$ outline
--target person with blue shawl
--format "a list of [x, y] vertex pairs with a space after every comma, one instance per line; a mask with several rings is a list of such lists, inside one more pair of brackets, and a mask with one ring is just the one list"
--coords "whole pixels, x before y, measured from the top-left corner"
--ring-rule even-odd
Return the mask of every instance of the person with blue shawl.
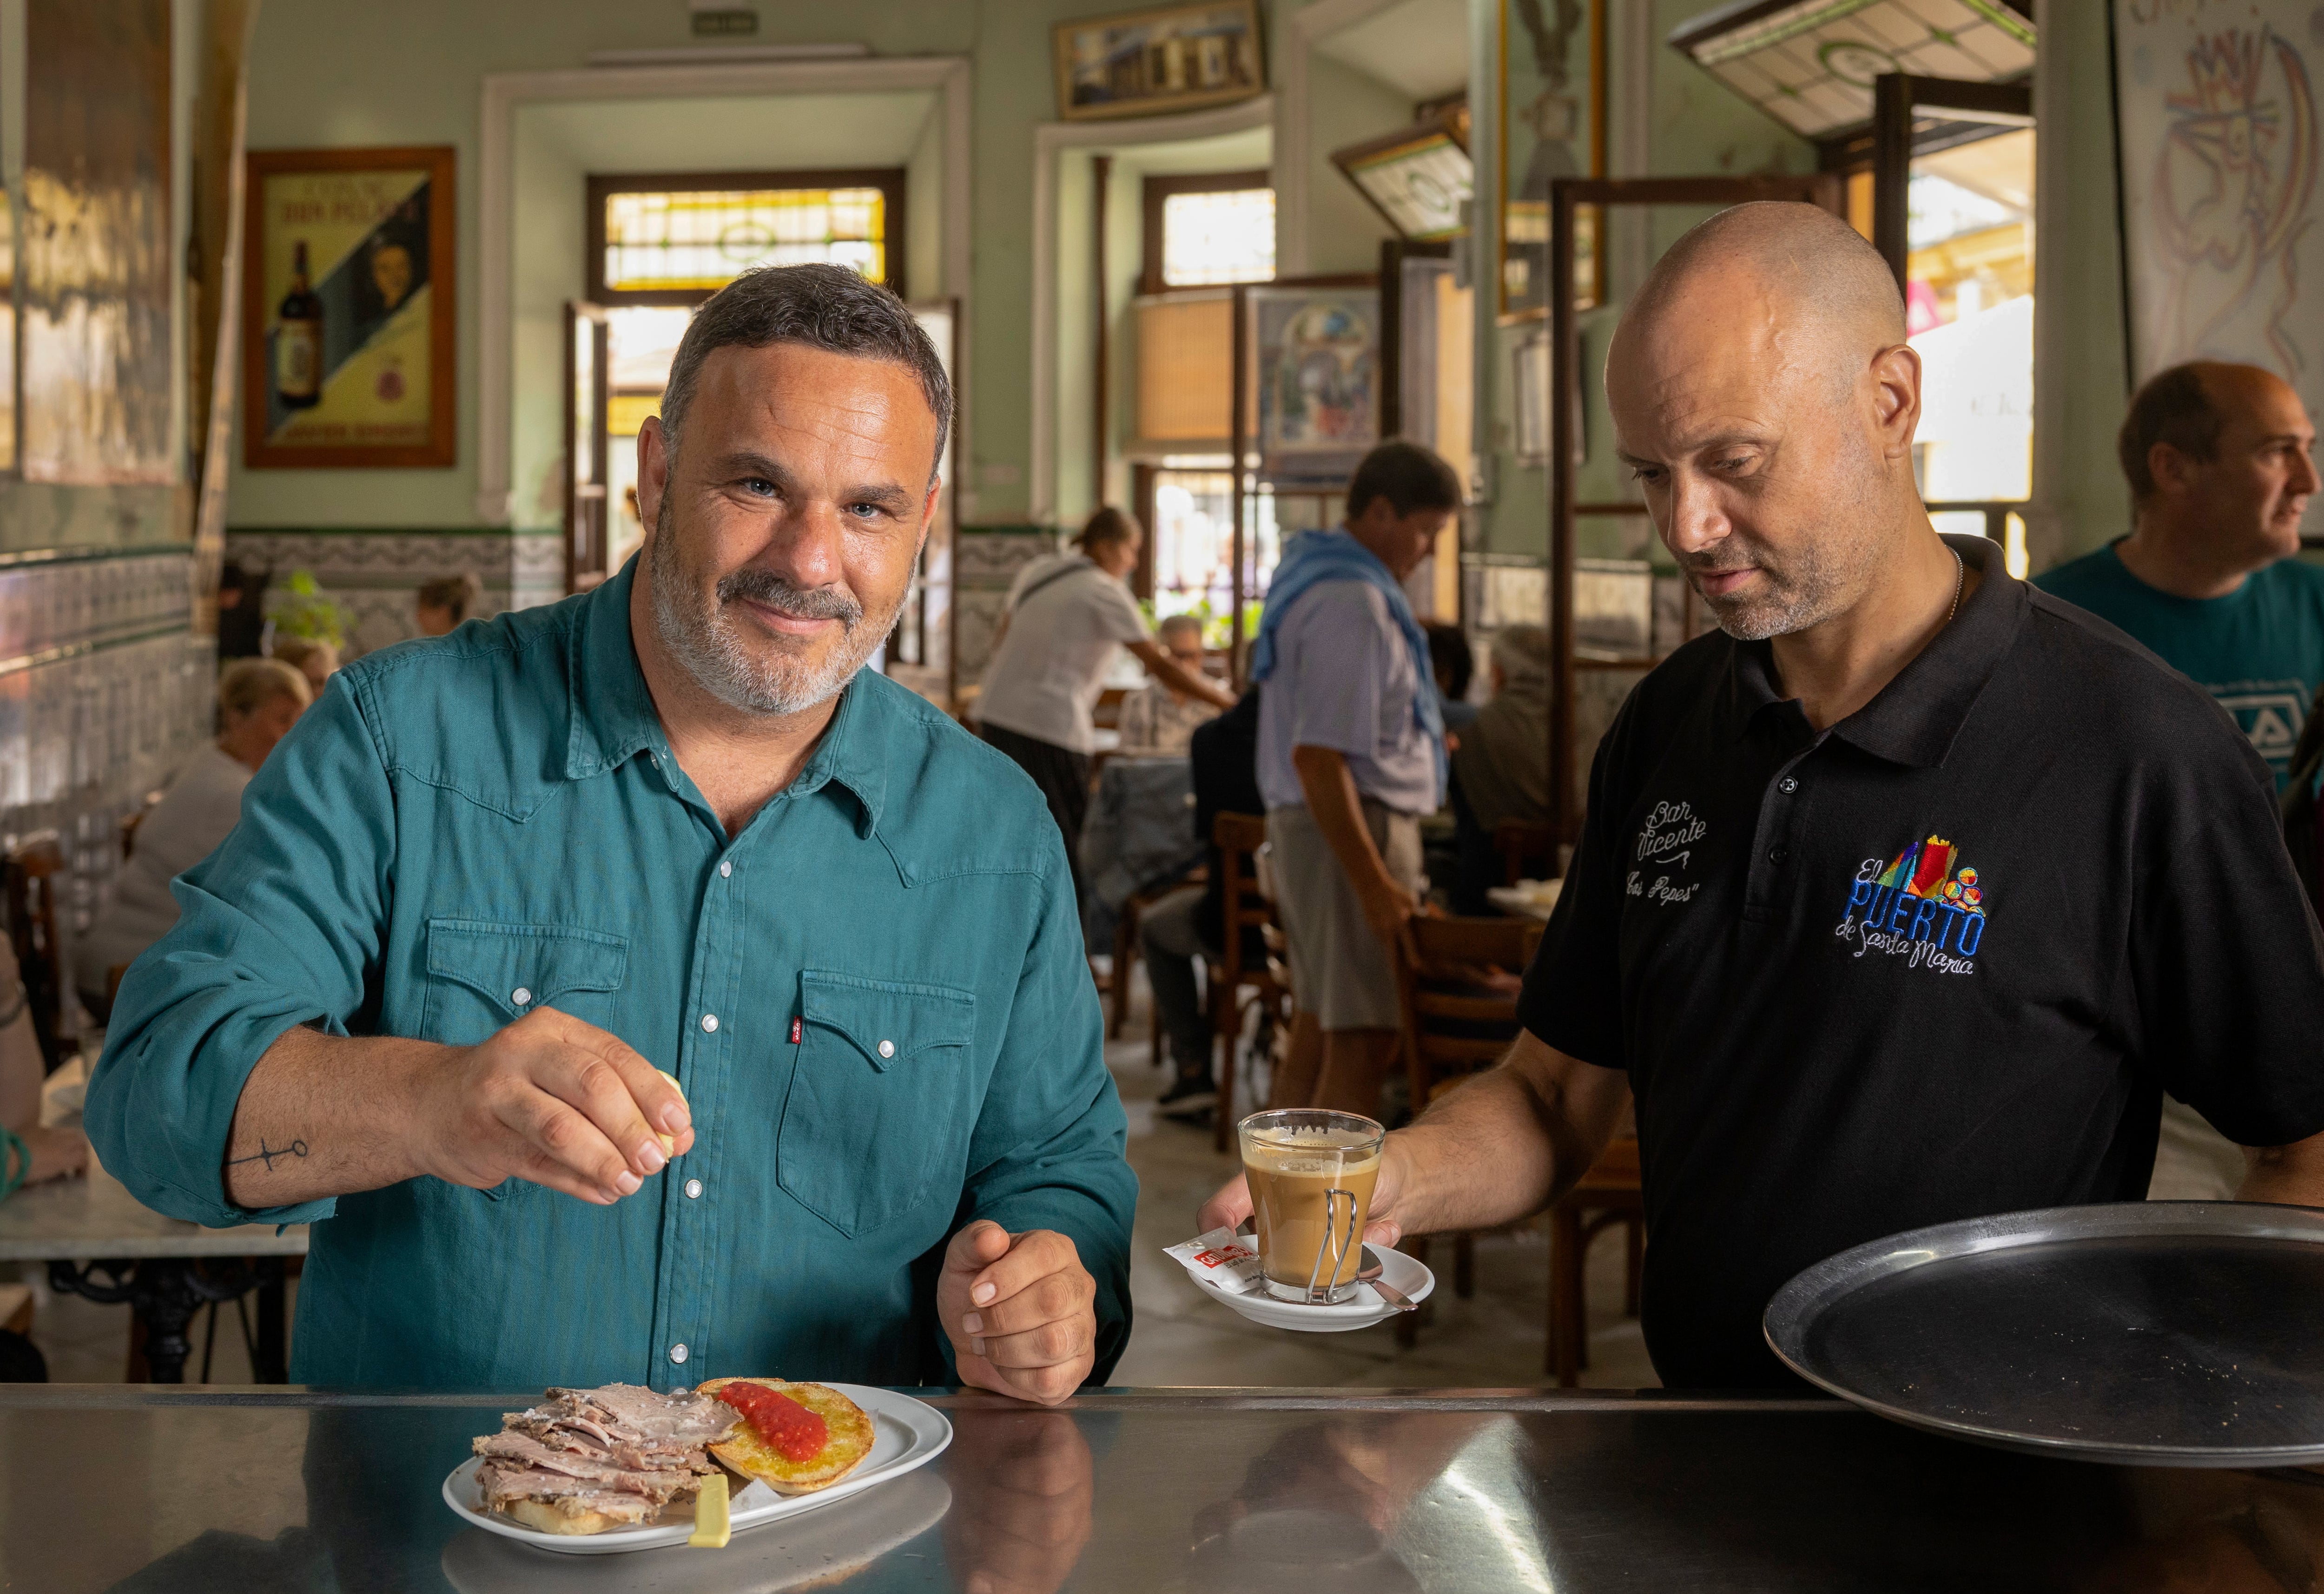
[[1252, 658], [1252, 678], [1261, 684], [1257, 769], [1272, 850], [1276, 902], [1288, 944], [1296, 1008], [1287, 1054], [1275, 1074], [1271, 1106], [1321, 1106], [1377, 1117], [1380, 1082], [1395, 1054], [1399, 1018], [1392, 947], [1425, 890], [1418, 820], [1440, 808], [1447, 783], [1444, 726], [1426, 639], [1400, 584], [1432, 550], [1462, 500], [1454, 471], [1427, 447], [1396, 440], [1371, 450], [1350, 481], [1345, 526], [1289, 538], [1271, 583]]

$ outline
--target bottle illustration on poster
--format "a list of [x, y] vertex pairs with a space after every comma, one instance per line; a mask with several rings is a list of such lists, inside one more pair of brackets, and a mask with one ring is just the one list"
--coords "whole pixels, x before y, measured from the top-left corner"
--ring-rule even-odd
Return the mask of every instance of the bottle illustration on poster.
[[280, 306], [274, 336], [272, 369], [277, 400], [287, 409], [307, 409], [315, 406], [321, 398], [324, 310], [320, 298], [310, 289], [308, 245], [302, 239], [295, 244], [291, 283]]

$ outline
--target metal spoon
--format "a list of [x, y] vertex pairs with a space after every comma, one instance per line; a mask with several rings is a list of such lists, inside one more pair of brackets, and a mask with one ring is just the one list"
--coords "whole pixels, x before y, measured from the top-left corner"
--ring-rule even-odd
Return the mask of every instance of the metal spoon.
[[1417, 1304], [1381, 1280], [1384, 1266], [1378, 1250], [1367, 1244], [1363, 1247], [1364, 1265], [1351, 1282], [1357, 1284], [1369, 1283], [1385, 1303], [1399, 1312], [1413, 1312], [1418, 1309]]

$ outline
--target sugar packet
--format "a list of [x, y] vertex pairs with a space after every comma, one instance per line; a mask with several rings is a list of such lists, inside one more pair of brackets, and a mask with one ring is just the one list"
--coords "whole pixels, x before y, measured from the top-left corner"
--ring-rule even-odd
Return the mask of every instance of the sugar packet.
[[1190, 1275], [1229, 1295], [1247, 1295], [1261, 1288], [1261, 1258], [1246, 1237], [1239, 1236], [1231, 1228], [1220, 1227], [1183, 1243], [1165, 1248], [1166, 1254], [1181, 1262]]

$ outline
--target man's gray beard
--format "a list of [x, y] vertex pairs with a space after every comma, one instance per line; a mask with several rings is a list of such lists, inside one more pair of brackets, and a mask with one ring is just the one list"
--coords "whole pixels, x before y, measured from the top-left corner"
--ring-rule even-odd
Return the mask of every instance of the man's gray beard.
[[[707, 607], [696, 606], [696, 588], [678, 557], [666, 501], [648, 554], [656, 629], [664, 645], [705, 690], [734, 709], [773, 717], [798, 714], [838, 694], [884, 640], [898, 615], [892, 612], [879, 624], [865, 624], [862, 605], [842, 588], [802, 589], [769, 572], [746, 569], [722, 577]], [[738, 596], [766, 604], [797, 616], [839, 619], [844, 630], [829, 659], [817, 668], [778, 654], [758, 655], [744, 642], [727, 616], [725, 605]]]
[[[1758, 566], [1769, 590], [1748, 597], [1714, 598], [1695, 588], [1722, 630], [1738, 640], [1759, 640], [1807, 630], [1846, 611], [1868, 587], [1871, 572], [1887, 550], [1872, 539], [1848, 537], [1843, 531], [1840, 558], [1831, 557], [1823, 548], [1805, 548], [1788, 557], [1781, 567], [1762, 559]], [[1720, 567], [1711, 567], [1688, 575], [1716, 574]]]

